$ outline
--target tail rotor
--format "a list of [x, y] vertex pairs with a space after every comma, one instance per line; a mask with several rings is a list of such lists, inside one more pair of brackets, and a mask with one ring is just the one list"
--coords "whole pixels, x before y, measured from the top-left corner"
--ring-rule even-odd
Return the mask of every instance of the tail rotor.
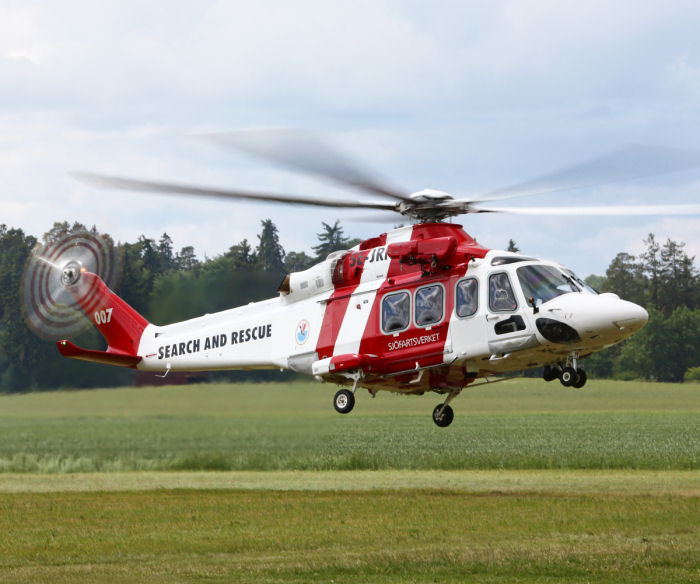
[[22, 295], [25, 319], [30, 329], [42, 338], [53, 340], [63, 339], [74, 335], [91, 324], [81, 308], [89, 307], [94, 293], [94, 281], [83, 277], [83, 273], [90, 272], [97, 275], [111, 288], [115, 287], [119, 279], [121, 264], [118, 251], [110, 240], [94, 232], [70, 233], [46, 244], [37, 244], [27, 262], [24, 271]]

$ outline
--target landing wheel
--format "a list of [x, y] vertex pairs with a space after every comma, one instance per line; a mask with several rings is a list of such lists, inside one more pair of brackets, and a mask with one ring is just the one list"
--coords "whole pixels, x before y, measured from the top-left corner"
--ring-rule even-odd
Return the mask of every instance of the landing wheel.
[[575, 388], [582, 388], [586, 383], [587, 379], [587, 375], [583, 369], [578, 369], [576, 372], [576, 377], [572, 385]]
[[558, 377], [559, 377], [559, 372], [555, 367], [549, 366], [545, 366], [543, 370], [543, 379], [548, 382], [552, 381]]
[[[445, 427], [449, 426], [452, 422], [454, 418], [454, 413], [452, 408], [448, 405], [439, 404], [433, 411], [432, 417], [435, 424], [440, 427]], [[442, 410], [442, 413], [439, 412]]]
[[562, 369], [559, 377], [562, 385], [566, 387], [571, 387], [574, 383], [576, 379], [577, 374], [575, 370], [571, 367], [566, 367]]
[[354, 394], [350, 391], [346, 389], [342, 389], [335, 393], [334, 400], [334, 407], [336, 411], [342, 414], [346, 414], [350, 412], [353, 408], [355, 403], [355, 399]]

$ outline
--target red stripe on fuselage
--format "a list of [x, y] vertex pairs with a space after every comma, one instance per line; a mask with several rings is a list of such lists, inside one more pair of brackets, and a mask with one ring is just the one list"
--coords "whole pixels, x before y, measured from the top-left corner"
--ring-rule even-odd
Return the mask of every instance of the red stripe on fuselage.
[[[444, 360], [444, 351], [454, 306], [454, 286], [457, 280], [465, 274], [464, 266], [447, 270], [439, 269], [430, 275], [424, 275], [421, 265], [403, 263], [397, 258], [392, 259], [387, 278], [378, 291], [362, 340], [359, 353], [364, 354], [377, 355], [382, 363], [382, 373], [394, 373], [442, 364]], [[397, 334], [384, 334], [381, 329], [381, 303], [385, 295], [390, 292], [405, 291], [409, 291], [411, 298], [411, 323], [407, 329]], [[418, 327], [414, 324], [415, 312], [415, 291], [419, 288], [437, 283], [444, 287], [444, 308], [442, 320], [429, 327]], [[446, 224], [422, 224], [414, 227], [409, 241], [429, 240], [437, 237], [456, 236], [461, 244], [470, 244], [474, 243], [458, 226]], [[466, 259], [454, 257], [455, 263], [462, 264]]]
[[[359, 285], [361, 281], [361, 275], [364, 268], [364, 264], [357, 264], [353, 266], [354, 273], [352, 280], [353, 284], [346, 284], [342, 281], [336, 284], [333, 292], [327, 300], [319, 337], [316, 347], [316, 351], [319, 359], [327, 358], [333, 356], [334, 350], [338, 335], [347, 311], [352, 295]], [[345, 259], [340, 261], [345, 263]], [[340, 266], [341, 270], [345, 266]]]

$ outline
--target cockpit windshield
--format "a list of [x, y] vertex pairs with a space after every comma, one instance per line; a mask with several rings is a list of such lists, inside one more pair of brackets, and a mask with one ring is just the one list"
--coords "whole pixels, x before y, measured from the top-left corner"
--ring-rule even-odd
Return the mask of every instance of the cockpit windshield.
[[530, 302], [537, 306], [561, 295], [572, 292], [581, 292], [581, 288], [578, 286], [573, 277], [563, 273], [553, 266], [541, 265], [530, 265], [517, 268], [517, 273], [521, 287], [526, 299]]
[[571, 277], [578, 286], [584, 291], [597, 295], [599, 292], [589, 285], [583, 280], [577, 276], [574, 272], [567, 268], [562, 268], [563, 273], [567, 276]]

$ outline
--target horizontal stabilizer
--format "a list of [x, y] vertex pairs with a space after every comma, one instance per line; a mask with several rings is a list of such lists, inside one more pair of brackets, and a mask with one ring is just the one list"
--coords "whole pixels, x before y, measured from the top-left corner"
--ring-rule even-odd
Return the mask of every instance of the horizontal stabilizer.
[[117, 352], [109, 352], [86, 349], [79, 347], [67, 340], [62, 340], [57, 342], [57, 346], [60, 352], [64, 357], [123, 367], [129, 367], [134, 368], [141, 360], [140, 356]]

